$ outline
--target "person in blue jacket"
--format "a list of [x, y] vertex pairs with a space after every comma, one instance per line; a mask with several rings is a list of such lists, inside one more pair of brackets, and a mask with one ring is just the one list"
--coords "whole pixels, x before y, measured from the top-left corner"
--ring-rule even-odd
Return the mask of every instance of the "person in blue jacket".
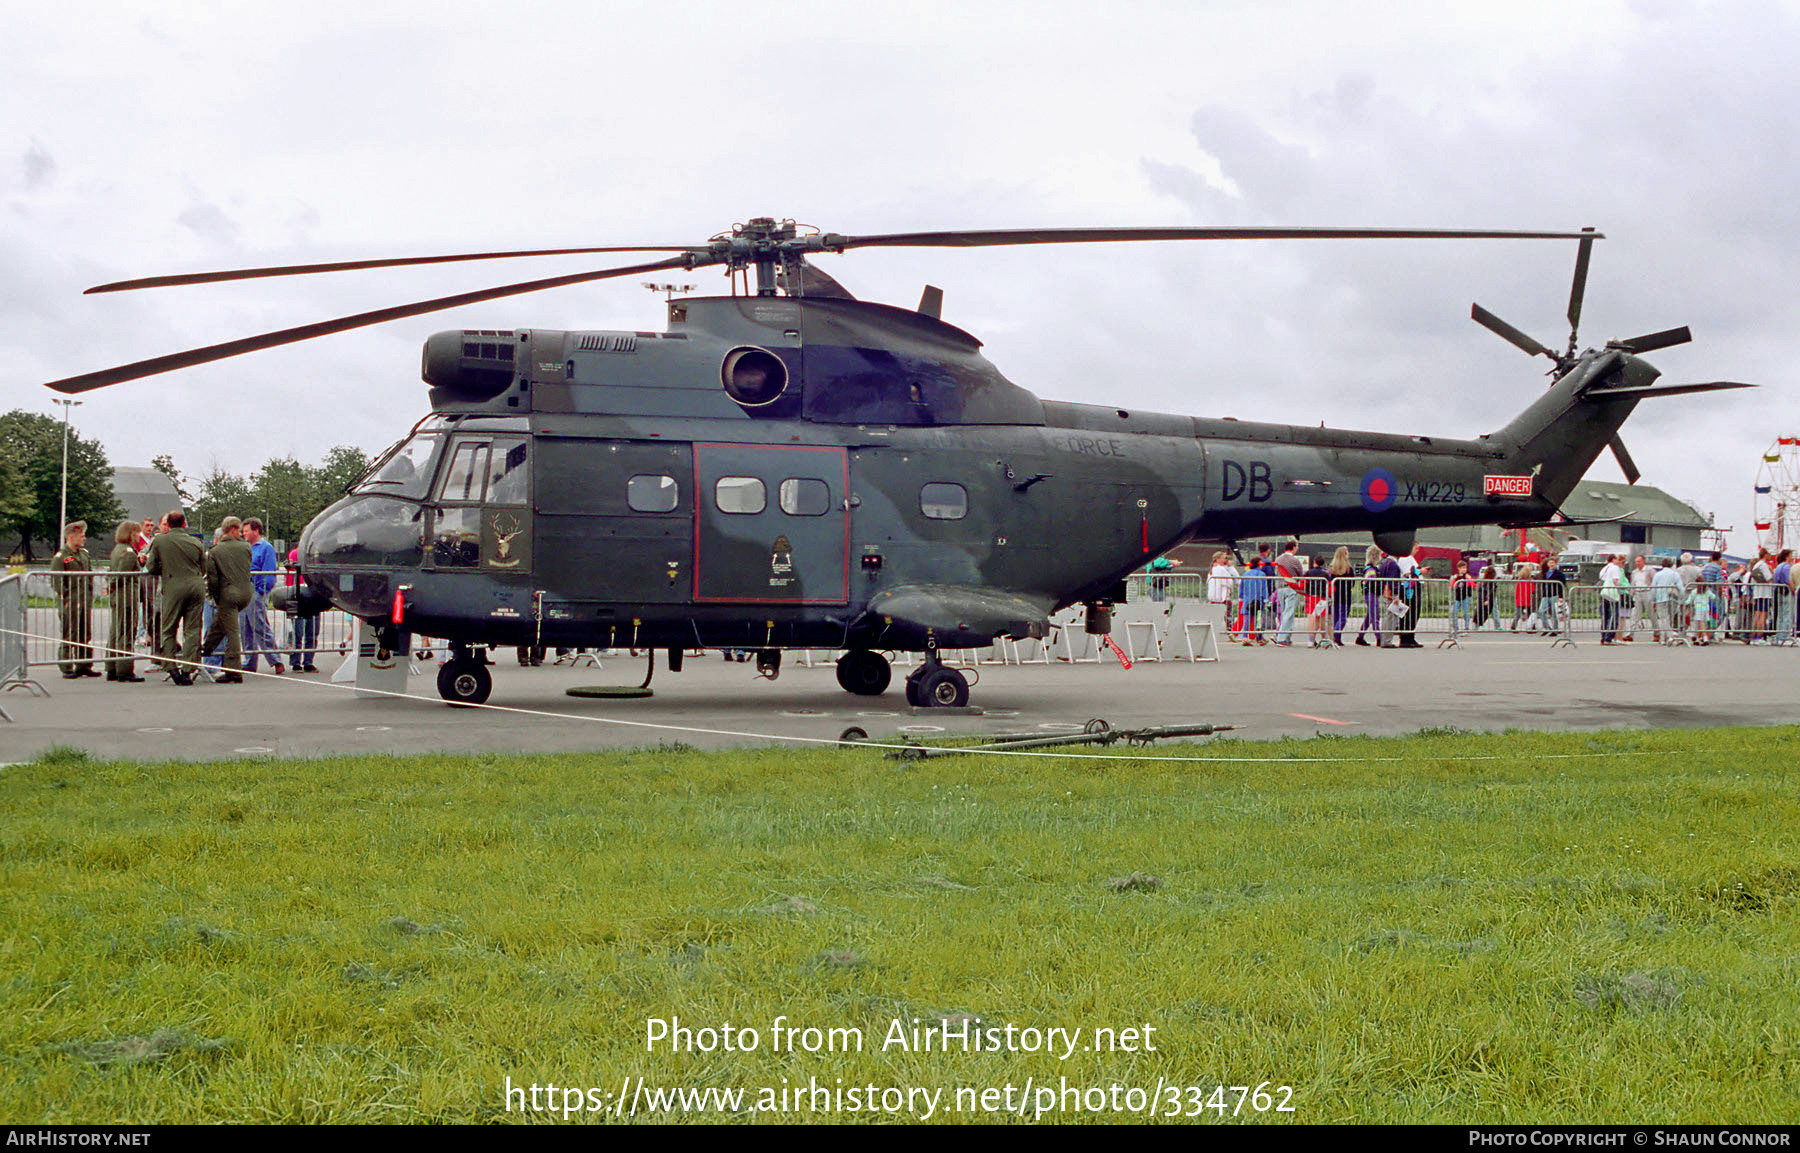
[[256, 672], [260, 653], [268, 653], [272, 672], [282, 674], [285, 670], [276, 647], [268, 613], [268, 597], [275, 584], [279, 563], [275, 549], [263, 536], [263, 526], [259, 519], [252, 517], [243, 522], [243, 538], [250, 544], [253, 591], [252, 602], [241, 615], [241, 636], [245, 657], [242, 671]]

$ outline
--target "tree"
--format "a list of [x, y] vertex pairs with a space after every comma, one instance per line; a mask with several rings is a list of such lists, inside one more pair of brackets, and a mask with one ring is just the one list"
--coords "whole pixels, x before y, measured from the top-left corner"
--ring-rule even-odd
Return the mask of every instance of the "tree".
[[269, 460], [252, 480], [252, 508], [265, 520], [264, 531], [269, 537], [296, 541], [300, 532], [325, 504], [320, 498], [318, 481], [315, 472], [293, 458]]
[[292, 457], [271, 459], [248, 479], [216, 469], [200, 481], [200, 495], [191, 502], [196, 525], [214, 528], [226, 516], [257, 517], [264, 521], [265, 534], [273, 539], [295, 542], [308, 523], [344, 493], [345, 488], [367, 470], [370, 458], [358, 448], [340, 445], [332, 448], [321, 465], [308, 467]]
[[180, 502], [184, 507], [192, 503], [193, 496], [188, 486], [190, 480], [176, 469], [171, 456], [165, 454], [152, 458], [151, 467], [166, 476], [175, 488]]
[[320, 509], [342, 496], [349, 485], [366, 472], [372, 459], [360, 449], [350, 446], [338, 445], [329, 451], [323, 464], [316, 470], [319, 494], [323, 499]]
[[215, 528], [225, 517], [254, 515], [255, 499], [250, 485], [244, 478], [227, 473], [216, 467], [200, 482], [199, 495], [192, 505], [192, 528], [208, 530]]
[[[44, 414], [15, 410], [0, 417], [0, 457], [9, 461], [19, 477], [11, 500], [0, 496], [0, 533], [17, 534], [26, 560], [34, 558], [33, 540], [47, 544], [50, 552], [60, 545], [61, 528], [58, 518], [63, 492], [63, 422]], [[108, 530], [125, 515], [113, 489], [111, 468], [100, 442], [86, 439], [68, 429], [67, 519], [84, 521]], [[4, 492], [6, 481], [0, 476], [0, 492]]]
[[23, 470], [9, 452], [0, 452], [0, 524], [9, 525], [29, 518], [34, 504], [32, 493]]

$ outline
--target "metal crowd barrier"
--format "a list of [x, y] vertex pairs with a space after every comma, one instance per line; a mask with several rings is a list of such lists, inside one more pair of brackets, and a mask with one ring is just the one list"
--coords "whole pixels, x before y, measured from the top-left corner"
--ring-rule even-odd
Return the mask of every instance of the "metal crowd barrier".
[[[18, 587], [22, 623], [14, 629], [21, 632], [23, 668], [66, 664], [99, 664], [107, 658], [114, 614], [127, 603], [135, 624], [128, 645], [135, 659], [150, 659], [156, 656], [161, 617], [158, 578], [144, 572], [118, 573], [101, 570], [85, 573], [58, 574], [32, 573], [33, 581], [7, 577], [7, 584]], [[333, 609], [316, 617], [318, 635], [305, 651], [318, 655], [354, 653], [357, 620]], [[298, 618], [270, 610], [272, 648], [242, 648], [243, 653], [290, 665], [299, 650], [295, 628]], [[0, 648], [0, 677], [9, 667]], [[11, 640], [11, 633], [0, 635], [0, 646]], [[241, 610], [239, 627], [252, 610]], [[5, 596], [0, 594], [0, 615], [4, 615]], [[282, 578], [285, 574], [257, 573]], [[65, 623], [70, 640], [65, 641]]]
[[[1166, 576], [1165, 601], [1180, 605], [1184, 588], [1203, 601], [1212, 581], [1230, 593], [1219, 606], [1229, 640], [1240, 643], [1347, 644], [1456, 644], [1484, 637], [1537, 638], [1556, 644], [1647, 639], [1677, 644], [1735, 641], [1797, 645], [1796, 598], [1786, 586], [1724, 582], [1660, 590], [1514, 578], [1370, 578], [1356, 575], [1310, 580], [1303, 589], [1289, 591], [1280, 575], [1205, 578]], [[1149, 596], [1148, 577], [1135, 577], [1131, 594]]]
[[1627, 630], [1649, 631], [1653, 639], [1676, 644], [1708, 644], [1729, 641], [1793, 646], [1796, 642], [1795, 593], [1786, 586], [1762, 582], [1728, 580], [1720, 582], [1697, 582], [1693, 588], [1637, 589], [1627, 614]]
[[[30, 677], [28, 649], [29, 633], [26, 611], [26, 582], [22, 573], [0, 576], [0, 690], [10, 691], [21, 686], [38, 695], [48, 695], [45, 688]], [[4, 707], [0, 707], [0, 718], [9, 722], [13, 719]]]
[[[1005, 641], [960, 655], [967, 664], [1092, 663], [1111, 658], [1106, 639], [1129, 661], [1203, 661], [1216, 659], [1221, 642], [1311, 644], [1454, 645], [1485, 637], [1541, 638], [1557, 644], [1599, 639], [1699, 645], [1727, 641], [1796, 645], [1796, 597], [1786, 586], [1737, 580], [1675, 588], [1618, 588], [1511, 579], [1315, 577], [1301, 590], [1288, 590], [1281, 576], [1217, 578], [1191, 571], [1134, 576], [1126, 603], [1115, 607], [1111, 634], [1091, 636], [1079, 605], [1055, 615], [1045, 640]], [[129, 647], [140, 660], [155, 655], [161, 611], [156, 578], [144, 573], [53, 574], [37, 571], [0, 578], [0, 687], [37, 686], [27, 675], [31, 667], [105, 660], [112, 616], [122, 597], [130, 599], [137, 625]], [[346, 655], [355, 652], [357, 620], [333, 609], [315, 618], [318, 632], [309, 652]], [[275, 647], [243, 651], [292, 665], [298, 619], [270, 611]], [[64, 642], [65, 620], [75, 635]]]

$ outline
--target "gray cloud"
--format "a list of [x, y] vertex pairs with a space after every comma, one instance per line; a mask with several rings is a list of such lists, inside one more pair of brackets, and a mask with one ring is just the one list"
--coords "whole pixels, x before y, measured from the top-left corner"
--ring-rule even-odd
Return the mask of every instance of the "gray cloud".
[[23, 186], [27, 192], [36, 192], [48, 186], [54, 178], [56, 171], [56, 161], [41, 144], [34, 140], [26, 149], [21, 159]]
[[177, 214], [176, 221], [198, 237], [220, 248], [236, 248], [239, 242], [240, 226], [218, 206], [211, 203], [194, 203]]

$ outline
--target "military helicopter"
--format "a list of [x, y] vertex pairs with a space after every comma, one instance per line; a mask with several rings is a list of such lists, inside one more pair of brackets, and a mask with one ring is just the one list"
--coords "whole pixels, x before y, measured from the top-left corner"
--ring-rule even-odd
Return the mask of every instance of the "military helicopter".
[[[51, 382], [68, 394], [342, 331], [527, 292], [627, 276], [722, 265], [732, 293], [669, 300], [666, 331], [452, 330], [425, 341], [422, 372], [433, 410], [302, 533], [303, 602], [334, 605], [376, 626], [386, 647], [403, 652], [409, 632], [448, 640], [451, 652], [437, 683], [449, 703], [480, 704], [491, 694], [489, 647], [561, 645], [664, 649], [672, 672], [688, 648], [752, 649], [765, 676], [777, 673], [784, 648], [843, 649], [836, 678], [853, 695], [881, 695], [893, 677], [884, 650], [923, 653], [904, 690], [912, 706], [966, 706], [970, 685], [939, 653], [1048, 634], [1051, 613], [1084, 603], [1088, 632], [1107, 633], [1127, 575], [1180, 542], [1365, 529], [1390, 552], [1406, 551], [1422, 526], [1547, 523], [1601, 450], [1611, 446], [1632, 482], [1639, 475], [1616, 432], [1641, 399], [1746, 386], [1731, 382], [1663, 384], [1641, 354], [1691, 339], [1683, 327], [1577, 351], [1576, 335], [1594, 232], [1178, 227], [924, 232], [847, 236], [757, 217], [703, 243], [479, 253], [246, 269], [120, 281], [89, 292], [521, 256], [670, 251], [657, 260], [512, 284], [338, 318]], [[1550, 357], [1552, 386], [1506, 426], [1471, 440], [1256, 423], [1045, 400], [1009, 380], [981, 354], [979, 339], [941, 319], [942, 291], [928, 285], [912, 310], [855, 299], [806, 257], [870, 247], [960, 247], [1247, 239], [1577, 239], [1567, 350], [1557, 353], [1476, 305], [1473, 318], [1527, 352]]]

